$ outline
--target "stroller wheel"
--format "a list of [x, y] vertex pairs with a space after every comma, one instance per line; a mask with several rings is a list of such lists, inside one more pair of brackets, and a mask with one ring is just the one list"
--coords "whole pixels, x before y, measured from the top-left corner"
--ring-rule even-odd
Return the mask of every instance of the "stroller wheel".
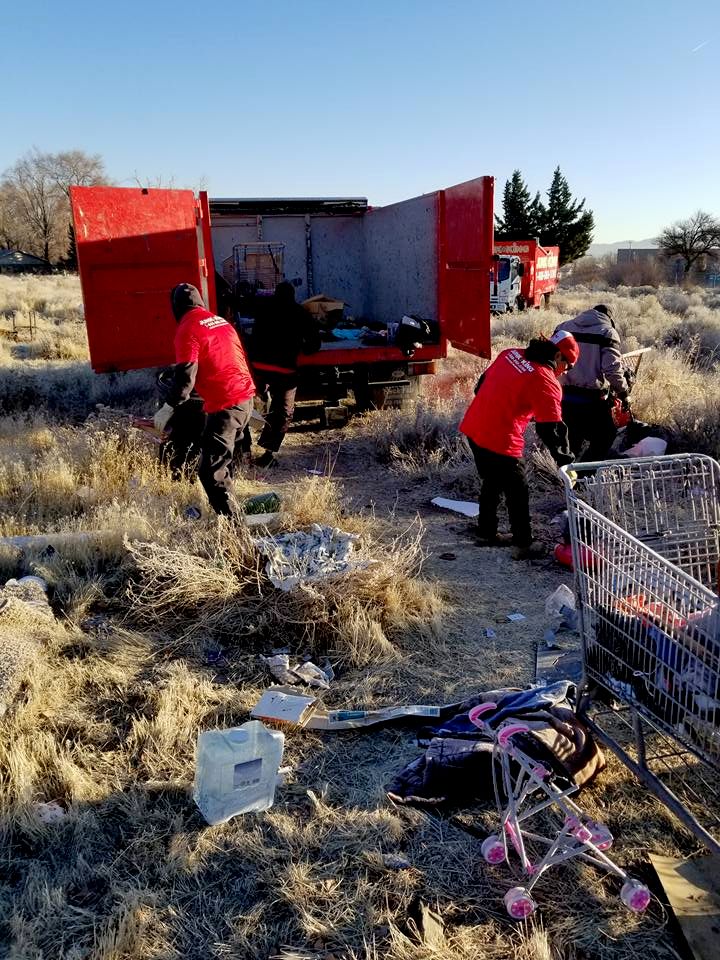
[[489, 864], [498, 864], [504, 862], [506, 858], [505, 848], [501, 839], [496, 835], [489, 835], [483, 842], [481, 846], [481, 853], [485, 861]]
[[601, 851], [605, 851], [611, 848], [614, 840], [613, 836], [607, 826], [601, 823], [594, 821], [588, 821], [587, 826], [591, 832], [591, 842]]
[[632, 912], [643, 912], [649, 905], [651, 897], [649, 889], [643, 884], [636, 880], [629, 880], [623, 885], [620, 896], [622, 901]]
[[526, 889], [522, 887], [513, 887], [505, 894], [504, 901], [509, 916], [514, 919], [524, 919], [531, 915], [536, 908], [536, 904]]

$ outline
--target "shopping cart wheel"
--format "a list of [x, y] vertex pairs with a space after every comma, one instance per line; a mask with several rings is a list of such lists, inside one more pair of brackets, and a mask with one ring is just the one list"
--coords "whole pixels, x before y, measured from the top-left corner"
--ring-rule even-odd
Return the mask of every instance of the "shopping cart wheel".
[[587, 826], [591, 832], [591, 842], [601, 851], [605, 851], [611, 848], [614, 841], [614, 837], [606, 825], [592, 820], [587, 820]]
[[513, 887], [504, 895], [504, 902], [509, 916], [514, 919], [524, 919], [531, 915], [536, 908], [536, 904], [526, 889], [522, 887]]
[[506, 858], [505, 847], [501, 839], [496, 835], [489, 835], [483, 842], [481, 846], [481, 853], [486, 862], [494, 865], [504, 862]]
[[622, 901], [628, 908], [634, 912], [643, 912], [649, 905], [651, 897], [649, 889], [643, 884], [636, 880], [630, 879], [623, 885], [620, 896]]

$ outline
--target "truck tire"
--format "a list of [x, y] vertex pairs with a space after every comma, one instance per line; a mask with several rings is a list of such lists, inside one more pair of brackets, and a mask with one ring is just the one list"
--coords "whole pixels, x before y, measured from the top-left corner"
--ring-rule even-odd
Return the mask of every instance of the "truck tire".
[[516, 301], [517, 310], [520, 312], [524, 311], [526, 305], [523, 297], [519, 295]]
[[551, 297], [551, 293], [545, 293], [542, 298], [543, 302], [544, 300], [544, 305], [545, 309], [549, 309], [550, 307]]

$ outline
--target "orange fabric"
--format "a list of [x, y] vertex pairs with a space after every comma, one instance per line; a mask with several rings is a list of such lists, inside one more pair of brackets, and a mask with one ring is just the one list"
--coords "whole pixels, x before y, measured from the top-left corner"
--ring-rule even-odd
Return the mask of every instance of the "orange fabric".
[[523, 349], [514, 348], [502, 352], [486, 371], [482, 384], [460, 424], [460, 431], [471, 439], [477, 446], [499, 454], [519, 458], [523, 455], [525, 429], [532, 418], [539, 422], [556, 423], [562, 420], [561, 404], [562, 391], [554, 371], [550, 368], [527, 360]]

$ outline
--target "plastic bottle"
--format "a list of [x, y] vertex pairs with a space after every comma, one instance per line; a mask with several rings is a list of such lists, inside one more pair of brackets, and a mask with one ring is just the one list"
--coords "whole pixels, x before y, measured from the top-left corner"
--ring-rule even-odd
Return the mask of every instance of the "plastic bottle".
[[263, 811], [272, 806], [284, 745], [284, 734], [269, 730], [259, 721], [252, 720], [235, 729], [206, 731], [198, 735], [196, 758], [196, 770], [193, 795], [196, 804], [209, 824], [222, 823], [241, 813]]
[[552, 594], [547, 597], [545, 604], [545, 612], [547, 617], [551, 619], [554, 628], [558, 629], [562, 627], [569, 629], [575, 629], [577, 623], [576, 602], [574, 594], [567, 585], [561, 584]]

